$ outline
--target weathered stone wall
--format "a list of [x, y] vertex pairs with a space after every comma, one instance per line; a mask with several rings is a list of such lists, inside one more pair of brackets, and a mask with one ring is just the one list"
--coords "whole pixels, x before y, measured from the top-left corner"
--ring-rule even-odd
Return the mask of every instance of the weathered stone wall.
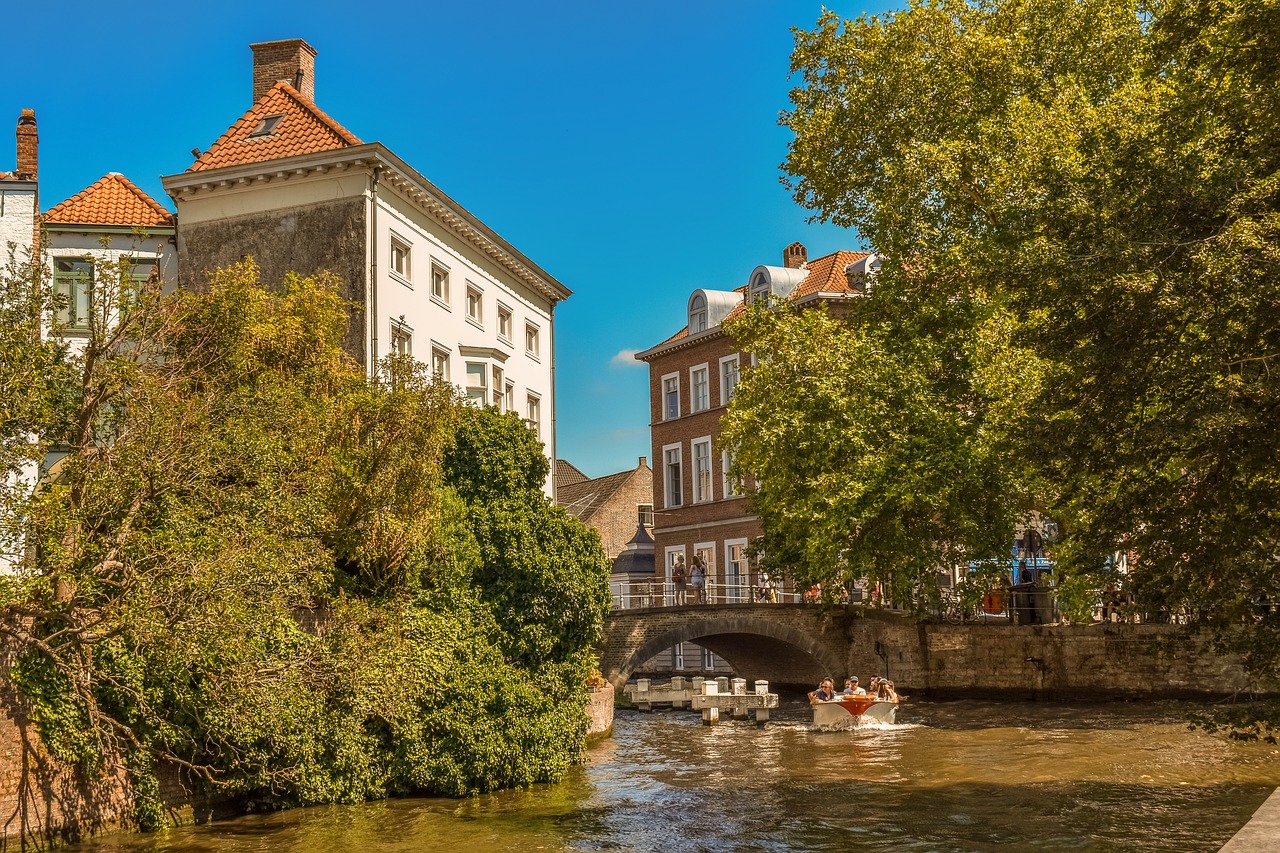
[[[1189, 638], [1174, 626], [1116, 624], [1033, 626], [999, 624], [943, 625], [918, 623], [905, 616], [849, 608], [824, 614], [804, 605], [733, 605], [716, 607], [619, 611], [607, 617], [600, 669], [616, 687], [657, 650], [685, 640], [701, 643], [726, 659], [741, 676], [789, 686], [810, 686], [822, 675], [867, 677], [887, 672], [900, 690], [934, 696], [983, 695], [1071, 699], [1106, 696], [1220, 697], [1239, 691], [1256, 690], [1238, 659], [1214, 655], [1203, 639]], [[885, 658], [876, 655], [877, 642]]]
[[613, 724], [615, 697], [614, 686], [607, 684], [589, 693], [586, 708], [586, 712], [590, 720], [588, 735], [589, 740], [608, 735], [612, 730]]
[[327, 271], [336, 274], [341, 282], [339, 293], [351, 305], [352, 317], [343, 346], [364, 365], [366, 333], [364, 311], [366, 296], [366, 219], [364, 199], [358, 197], [189, 224], [179, 224], [178, 235], [181, 287], [194, 290], [207, 289], [209, 273], [250, 256], [259, 264], [263, 284], [277, 287], [291, 271], [305, 276]]

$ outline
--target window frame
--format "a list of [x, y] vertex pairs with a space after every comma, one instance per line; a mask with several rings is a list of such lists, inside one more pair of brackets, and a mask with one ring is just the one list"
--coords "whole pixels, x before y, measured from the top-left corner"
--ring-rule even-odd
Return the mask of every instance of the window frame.
[[497, 327], [496, 332], [499, 339], [509, 344], [512, 343], [512, 336], [514, 328], [514, 312], [510, 307], [499, 301], [496, 303], [497, 323]]
[[[712, 447], [712, 441], [710, 436], [703, 436], [690, 440], [691, 456], [691, 503], [696, 504], [706, 503], [714, 501], [714, 469]], [[705, 471], [699, 469], [699, 463], [705, 461]], [[705, 456], [699, 458], [699, 450], [705, 450]]]
[[[708, 411], [711, 406], [709, 363], [703, 363], [689, 368], [690, 396], [690, 413], [694, 414]], [[702, 378], [701, 387], [702, 394], [699, 396], [699, 384], [696, 379], [700, 374]]]
[[[660, 411], [660, 421], [671, 421], [679, 418], [681, 409], [680, 388], [680, 374], [676, 372], [663, 375], [660, 380], [660, 397], [659, 401]], [[675, 408], [673, 414], [668, 404], [669, 400], [668, 382], [674, 382], [674, 392]]]
[[[52, 257], [53, 271], [53, 289], [56, 296], [65, 298], [67, 302], [56, 310], [55, 316], [61, 327], [60, 331], [81, 334], [89, 333], [92, 328], [97, 266], [97, 258], [83, 256]], [[71, 268], [64, 272], [59, 270], [59, 264], [68, 264]], [[83, 305], [83, 318], [78, 317], [81, 301]]]
[[738, 484], [734, 482], [730, 474], [730, 469], [733, 458], [732, 451], [728, 448], [724, 448], [721, 452], [722, 494], [725, 499], [744, 496], [745, 492]]
[[541, 396], [531, 391], [526, 393], [526, 415], [525, 419], [526, 423], [539, 439], [542, 437], [541, 428], [542, 423], [541, 418]]
[[540, 346], [540, 327], [531, 321], [526, 320], [525, 337], [525, 354], [537, 361], [541, 361]]
[[[388, 262], [389, 272], [394, 279], [412, 288], [412, 243], [394, 232], [389, 232]], [[401, 254], [401, 265], [404, 269], [397, 269], [397, 249]]]
[[465, 308], [467, 321], [478, 328], [484, 329], [484, 292], [483, 288], [470, 281], [466, 281], [466, 289]]
[[[431, 366], [432, 376], [447, 382], [451, 380], [450, 374], [451, 370], [451, 353], [449, 349], [432, 341], [431, 353], [432, 351], [432, 359]], [[443, 371], [437, 370], [438, 364], [441, 360], [443, 363]]]
[[450, 268], [434, 257], [430, 261], [431, 277], [431, 297], [432, 301], [451, 311], [451, 295]]
[[[664, 508], [675, 508], [684, 506], [683, 495], [683, 446], [680, 442], [663, 446], [663, 471], [662, 475]], [[671, 452], [675, 453], [674, 467], [676, 476], [675, 491], [671, 490], [673, 485], [671, 475], [672, 467]], [[675, 501], [672, 499], [674, 493]]]
[[[387, 355], [413, 356], [413, 329], [401, 320], [391, 319], [390, 324], [390, 329], [388, 337], [388, 344]], [[397, 347], [397, 341], [404, 341], [408, 344], [403, 350]]]
[[[741, 380], [741, 368], [740, 353], [724, 357], [719, 360], [720, 368], [720, 406], [728, 406], [733, 398], [734, 391]], [[734, 380], [731, 385], [726, 381], [727, 375], [726, 369], [732, 363]]]
[[[466, 361], [466, 382], [465, 389], [469, 403], [478, 403], [481, 408], [488, 405], [488, 390], [489, 364], [485, 361]], [[478, 376], [480, 380], [480, 384], [472, 384], [472, 378]], [[480, 371], [472, 371], [472, 367], [479, 367]], [[480, 391], [477, 396], [476, 391]]]

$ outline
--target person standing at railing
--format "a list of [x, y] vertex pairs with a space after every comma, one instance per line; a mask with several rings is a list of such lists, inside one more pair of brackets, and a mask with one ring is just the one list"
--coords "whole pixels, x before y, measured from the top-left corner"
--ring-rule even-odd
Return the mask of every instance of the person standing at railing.
[[675, 559], [671, 576], [674, 589], [674, 605], [679, 606], [686, 604], [687, 591], [685, 563], [683, 554], [678, 554]]
[[701, 556], [695, 555], [690, 575], [690, 584], [694, 591], [694, 597], [695, 603], [704, 603], [704, 590], [706, 578], [706, 571]]

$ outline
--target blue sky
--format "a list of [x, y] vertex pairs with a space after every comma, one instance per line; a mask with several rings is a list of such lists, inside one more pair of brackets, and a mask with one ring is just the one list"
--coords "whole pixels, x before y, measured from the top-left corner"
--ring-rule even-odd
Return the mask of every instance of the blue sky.
[[[45, 210], [111, 171], [120, 171], [172, 210], [158, 178], [187, 168], [192, 147], [206, 148], [251, 104], [251, 42], [300, 37], [316, 48], [316, 102], [364, 141], [381, 141], [576, 293], [556, 310], [558, 453], [593, 477], [632, 467], [639, 455], [649, 455], [647, 368], [627, 356], [661, 341], [682, 326], [688, 294], [697, 287], [738, 287], [758, 263], [779, 263], [783, 246], [800, 239], [814, 257], [842, 248], [863, 248], [856, 233], [808, 220], [778, 180], [790, 133], [776, 122], [794, 82], [788, 76], [792, 25], [811, 29], [824, 4], [807, 0], [657, 0], [645, 3], [567, 2], [412, 3], [170, 4], [135, 12], [116, 5], [74, 1], [45, 6], [33, 19], [9, 22], [6, 83], [0, 93], [0, 126], [14, 127], [21, 108], [35, 108], [40, 129], [41, 205]], [[882, 6], [827, 1], [825, 5], [848, 17]], [[0, 144], [0, 170], [13, 168], [12, 129]], [[32, 69], [25, 81], [14, 69]]]

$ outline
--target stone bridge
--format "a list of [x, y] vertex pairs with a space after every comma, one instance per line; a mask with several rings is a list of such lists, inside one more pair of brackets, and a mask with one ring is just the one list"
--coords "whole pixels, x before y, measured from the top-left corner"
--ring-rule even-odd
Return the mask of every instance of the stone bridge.
[[[729, 604], [617, 610], [607, 615], [600, 650], [601, 673], [619, 689], [649, 659], [680, 642], [694, 642], [720, 655], [741, 678], [767, 680], [773, 685], [811, 689], [822, 676], [859, 675], [863, 681], [887, 671], [900, 689], [937, 696], [1003, 695], [1022, 698], [1177, 697], [1222, 697], [1237, 692], [1261, 692], [1246, 675], [1238, 658], [1214, 656], [1205, 639], [1186, 636], [1176, 626], [1099, 623], [1088, 625], [1012, 625], [1005, 623], [958, 625], [920, 623], [902, 614], [854, 607], [830, 609], [801, 604]], [[877, 657], [877, 645], [886, 655]]]
[[606, 619], [601, 652], [601, 673], [620, 690], [635, 670], [657, 654], [681, 642], [693, 642], [716, 653], [733, 667], [736, 674], [749, 680], [764, 679], [772, 684], [813, 687], [823, 675], [841, 678], [849, 671], [871, 674], [881, 663], [874, 657], [874, 637], [867, 646], [849, 635], [847, 620], [821, 614], [818, 608], [801, 604], [738, 604], [651, 608], [613, 611]]

